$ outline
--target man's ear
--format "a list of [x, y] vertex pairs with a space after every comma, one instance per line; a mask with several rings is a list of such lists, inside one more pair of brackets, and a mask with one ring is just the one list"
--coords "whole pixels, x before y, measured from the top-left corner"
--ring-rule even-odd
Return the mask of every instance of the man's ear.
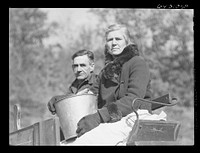
[[93, 72], [95, 67], [95, 64], [94, 63], [90, 63], [90, 72]]

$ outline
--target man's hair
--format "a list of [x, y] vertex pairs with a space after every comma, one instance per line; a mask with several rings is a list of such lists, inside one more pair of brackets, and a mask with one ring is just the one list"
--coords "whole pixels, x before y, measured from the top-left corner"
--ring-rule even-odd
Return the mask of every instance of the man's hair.
[[115, 24], [111, 25], [106, 29], [105, 36], [107, 39], [107, 35], [112, 31], [121, 30], [123, 33], [126, 43], [129, 44], [130, 42], [130, 33], [128, 29], [125, 25], [119, 24]]
[[91, 51], [84, 49], [82, 50], [80, 50], [76, 52], [72, 55], [72, 60], [74, 60], [74, 58], [80, 56], [87, 55], [91, 62], [94, 62], [94, 53]]

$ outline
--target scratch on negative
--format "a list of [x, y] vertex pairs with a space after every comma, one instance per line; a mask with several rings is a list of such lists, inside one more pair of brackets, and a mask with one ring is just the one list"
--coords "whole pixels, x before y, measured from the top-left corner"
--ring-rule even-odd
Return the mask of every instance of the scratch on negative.
[[156, 132], [160, 132], [164, 133], [163, 128], [159, 129], [153, 128], [149, 130]]

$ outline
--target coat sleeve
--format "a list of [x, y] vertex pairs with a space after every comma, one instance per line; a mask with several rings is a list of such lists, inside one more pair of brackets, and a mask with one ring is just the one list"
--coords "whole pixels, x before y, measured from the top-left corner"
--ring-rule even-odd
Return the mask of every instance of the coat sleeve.
[[73, 94], [73, 93], [70, 87], [68, 87], [67, 91], [65, 93], [66, 95], [70, 95]]
[[101, 74], [100, 74], [96, 76], [94, 81], [92, 85], [91, 85], [89, 89], [96, 95], [98, 95], [99, 91], [100, 77]]
[[132, 108], [132, 103], [135, 98], [144, 98], [146, 93], [148, 82], [149, 84], [150, 74], [149, 69], [145, 62], [143, 58], [137, 56], [137, 57], [132, 58], [128, 65], [128, 69], [125, 70], [129, 70], [129, 79], [124, 81], [128, 81], [128, 87], [124, 96], [116, 101], [99, 110], [99, 112], [101, 115], [105, 123], [111, 120], [118, 120], [127, 115], [133, 111], [133, 109], [136, 109], [140, 108], [142, 103], [140, 102], [138, 102], [134, 103], [134, 108]]

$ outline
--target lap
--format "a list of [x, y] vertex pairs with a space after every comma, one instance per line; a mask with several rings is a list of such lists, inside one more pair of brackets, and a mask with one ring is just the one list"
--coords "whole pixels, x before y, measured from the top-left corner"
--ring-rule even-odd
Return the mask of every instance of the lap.
[[[112, 123], [102, 123], [98, 126], [90, 131], [89, 131], [78, 138], [74, 141], [70, 143], [66, 144], [67, 145], [116, 145], [120, 142], [125, 142], [128, 136], [130, 131], [131, 131], [134, 124], [134, 122], [136, 119], [136, 117], [134, 113], [132, 113], [124, 117], [119, 121]], [[164, 117], [161, 115], [152, 115], [148, 113], [145, 111], [139, 111], [138, 113], [140, 117], [140, 119], [153, 119], [158, 120]], [[130, 119], [131, 124], [127, 124], [127, 119], [130, 118], [131, 116], [131, 121]]]

